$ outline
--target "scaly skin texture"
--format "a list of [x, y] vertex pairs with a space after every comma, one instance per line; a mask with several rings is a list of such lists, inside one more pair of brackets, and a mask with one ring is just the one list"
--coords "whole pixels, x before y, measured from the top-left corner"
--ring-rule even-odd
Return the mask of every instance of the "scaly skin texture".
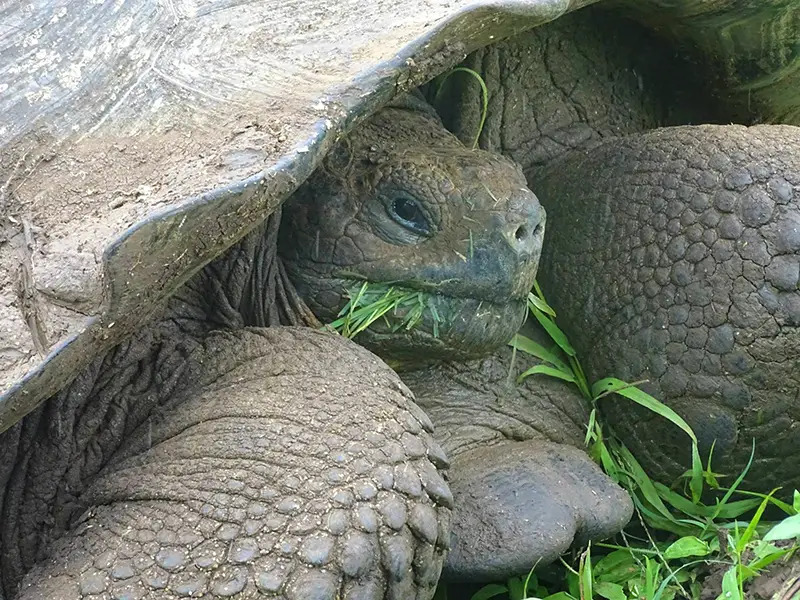
[[[750, 486], [766, 491], [779, 484], [790, 490], [800, 485], [800, 467], [796, 459], [800, 446], [800, 130], [791, 126], [703, 126], [670, 128], [608, 142], [593, 150], [556, 164], [538, 181], [554, 231], [543, 256], [541, 280], [558, 310], [560, 318], [593, 375], [613, 374], [629, 380], [649, 379], [648, 390], [675, 408], [694, 428], [704, 454], [714, 445], [714, 471], [735, 475], [745, 465], [755, 439], [757, 460], [747, 479]], [[686, 437], [649, 412], [614, 404], [610, 408], [615, 427], [653, 474], [667, 480], [682, 472], [686, 464]], [[561, 174], [566, 170], [574, 175], [566, 181]]]
[[433, 593], [449, 538], [450, 491], [436, 468], [445, 465], [444, 455], [430, 436], [430, 421], [413, 403], [413, 397], [387, 366], [368, 352], [343, 339], [304, 328], [271, 328], [212, 334], [184, 361], [182, 378], [190, 383], [155, 408], [145, 422], [133, 429], [81, 494], [80, 505], [95, 507], [82, 514], [68, 534], [51, 547], [49, 557], [28, 573], [18, 598], [31, 600], [100, 597], [147, 598], [259, 596], [307, 599], [358, 598], [429, 598]]

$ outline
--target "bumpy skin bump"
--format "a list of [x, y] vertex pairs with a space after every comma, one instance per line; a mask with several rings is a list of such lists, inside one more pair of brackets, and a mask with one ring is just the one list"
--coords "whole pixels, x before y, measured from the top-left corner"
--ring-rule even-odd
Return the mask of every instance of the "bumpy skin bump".
[[505, 348], [488, 358], [462, 363], [446, 363], [421, 371], [403, 373], [403, 378], [435, 425], [436, 436], [451, 459], [449, 478], [455, 501], [451, 547], [442, 577], [455, 581], [490, 581], [529, 571], [532, 565], [549, 563], [573, 545], [606, 538], [618, 532], [629, 521], [633, 508], [628, 494], [608, 479], [584, 452], [584, 436], [588, 416], [585, 402], [574, 387], [549, 377], [528, 377], [521, 385], [516, 383], [516, 377], [531, 365], [524, 355]]
[[449, 541], [450, 492], [437, 469], [445, 466], [442, 452], [430, 436], [430, 421], [413, 403], [411, 394], [388, 367], [368, 352], [340, 338], [306, 329], [276, 328], [212, 334], [187, 360], [183, 373], [190, 386], [163, 403], [127, 437], [81, 497], [82, 513], [74, 528], [52, 546], [50, 556], [26, 575], [19, 600], [111, 598], [271, 598], [332, 600], [336, 598], [431, 598]]
[[[714, 470], [735, 476], [746, 463], [755, 439], [756, 459], [747, 483], [765, 491], [781, 485], [790, 490], [800, 484], [800, 352], [800, 129], [790, 126], [701, 126], [670, 128], [611, 141], [553, 165], [537, 187], [549, 213], [549, 232], [541, 268], [542, 284], [593, 376], [612, 374], [630, 380], [649, 379], [648, 390], [675, 408], [693, 427], [706, 454], [714, 443]], [[613, 403], [609, 408], [615, 427], [653, 474], [667, 480], [685, 470], [688, 441], [677, 429], [645, 410]]]

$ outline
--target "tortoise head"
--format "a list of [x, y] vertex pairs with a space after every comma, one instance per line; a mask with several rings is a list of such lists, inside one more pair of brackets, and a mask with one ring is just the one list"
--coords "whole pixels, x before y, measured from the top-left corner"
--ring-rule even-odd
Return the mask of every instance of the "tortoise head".
[[480, 356], [509, 341], [524, 320], [527, 296], [535, 276], [543, 239], [545, 214], [535, 195], [527, 187], [521, 169], [505, 158], [479, 150], [468, 150], [442, 126], [436, 115], [416, 106], [395, 106], [384, 109], [344, 140], [327, 156], [324, 166], [285, 203], [280, 238], [280, 254], [297, 291], [322, 323], [334, 321], [351, 294], [366, 282], [382, 293], [391, 286], [397, 295], [404, 294], [404, 303], [359, 335], [358, 341], [383, 357], [403, 364]]

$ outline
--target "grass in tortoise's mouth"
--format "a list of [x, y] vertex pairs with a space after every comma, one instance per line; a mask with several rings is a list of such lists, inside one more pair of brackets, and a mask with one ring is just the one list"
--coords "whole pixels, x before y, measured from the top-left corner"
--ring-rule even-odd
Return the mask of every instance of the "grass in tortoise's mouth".
[[338, 314], [337, 319], [327, 325], [342, 335], [351, 339], [376, 322], [383, 321], [390, 331], [411, 330], [421, 323], [426, 314], [430, 316], [433, 336], [439, 337], [439, 323], [443, 320], [436, 305], [438, 294], [407, 288], [396, 284], [364, 282], [354, 282], [354, 285], [344, 291], [349, 300]]
[[[438, 339], [442, 325], [446, 328], [461, 315], [460, 308], [455, 310], [452, 301], [472, 301], [478, 303], [468, 311], [479, 316], [485, 313], [480, 310], [483, 305], [491, 312], [496, 308], [502, 305], [484, 300], [450, 295], [411, 287], [399, 282], [375, 282], [360, 280], [355, 280], [343, 291], [348, 301], [338, 314], [336, 319], [326, 326], [344, 336], [351, 339], [375, 324], [382, 326], [384, 333], [407, 332], [424, 324], [426, 333]], [[525, 301], [512, 299], [513, 304], [519, 303], [520, 308], [524, 307]]]

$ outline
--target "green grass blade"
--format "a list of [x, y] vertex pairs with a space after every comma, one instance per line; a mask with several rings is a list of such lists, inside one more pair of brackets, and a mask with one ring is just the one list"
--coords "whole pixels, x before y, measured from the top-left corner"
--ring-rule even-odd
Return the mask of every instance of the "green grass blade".
[[592, 570], [591, 547], [591, 543], [589, 543], [586, 549], [581, 555], [579, 567], [580, 596], [581, 600], [592, 600], [593, 596], [593, 583]]
[[660, 497], [671, 506], [687, 515], [702, 519], [717, 518], [730, 519], [734, 519], [752, 510], [759, 505], [760, 499], [749, 499], [726, 503], [724, 507], [720, 510], [715, 506], [710, 507], [700, 503], [696, 503], [672, 490], [659, 482], [653, 482], [656, 488]]
[[649, 477], [639, 463], [628, 449], [624, 445], [620, 445], [617, 449], [622, 459], [627, 471], [631, 474], [636, 484], [641, 491], [643, 496], [652, 507], [666, 519], [676, 523], [676, 519], [663, 503], [655, 487], [654, 483]]
[[727, 491], [720, 502], [717, 505], [711, 519], [713, 522], [720, 514], [720, 512], [724, 507], [730, 498], [745, 478], [752, 465], [755, 453], [755, 439], [753, 439], [751, 451], [748, 462], [745, 467], [734, 482], [734, 483]]
[[533, 287], [533, 293], [540, 299], [545, 303], [547, 304], [547, 301], [545, 296], [537, 280], [534, 280]]
[[[761, 499], [768, 498], [770, 503], [788, 515], [796, 514], [796, 512], [792, 506], [773, 496], [757, 492], [746, 490], [736, 490], [736, 493], [741, 495], [754, 497], [754, 499]], [[720, 489], [724, 490], [727, 488], [722, 488]]]
[[718, 564], [719, 561], [698, 560], [689, 562], [671, 571], [669, 575], [663, 579], [658, 589], [652, 599], [653, 600], [658, 600], [663, 597], [665, 591], [670, 582], [676, 579], [681, 572], [697, 566], [705, 566], [709, 564]]
[[555, 310], [542, 298], [531, 292], [528, 296], [529, 308], [538, 310], [548, 315], [553, 318], [557, 317]]
[[649, 558], [645, 558], [645, 598], [650, 599], [654, 598], [657, 589], [658, 577], [661, 565], [657, 562]]
[[752, 499], [721, 503], [714, 507], [709, 507], [711, 510], [710, 520], [719, 519], [728, 520], [735, 519], [755, 509], [759, 504], [759, 499]]
[[488, 90], [485, 82], [481, 75], [472, 69], [465, 67], [455, 67], [445, 74], [440, 82], [439, 87], [434, 97], [434, 103], [435, 105], [446, 80], [453, 74], [459, 72], [463, 72], [468, 74], [475, 78], [481, 87], [482, 95], [482, 110], [481, 117], [478, 128], [472, 147], [474, 149], [478, 147], [479, 139], [484, 127], [488, 112]]
[[598, 439], [597, 430], [597, 409], [593, 408], [590, 412], [584, 440], [584, 445], [588, 447], [593, 439]]
[[613, 480], [617, 483], [621, 485], [621, 473], [617, 466], [617, 463], [613, 457], [602, 436], [602, 430], [599, 426], [595, 426], [593, 435], [595, 442], [589, 449], [589, 453], [592, 458], [601, 465], [605, 473]]
[[543, 374], [563, 380], [571, 383], [575, 383], [575, 378], [571, 373], [562, 371], [556, 368], [545, 365], [537, 365], [528, 369], [517, 378], [518, 383], [522, 381], [527, 377], [536, 374]]
[[759, 523], [764, 512], [769, 503], [769, 498], [778, 490], [773, 490], [767, 497], [763, 499], [756, 512], [743, 533], [737, 541], [736, 550], [738, 554], [741, 554], [754, 535], [758, 524]]
[[[368, 281], [345, 291], [349, 300], [338, 314], [338, 318], [324, 327], [337, 331], [345, 337], [352, 338], [361, 333], [377, 321], [382, 320], [391, 331], [410, 330], [421, 323], [427, 309], [432, 317], [434, 337], [438, 337], [438, 322], [440, 318], [435, 307], [435, 296], [421, 291], [398, 288], [385, 283], [370, 284]], [[389, 322], [389, 313], [395, 317], [394, 322]]]
[[569, 356], [575, 356], [576, 352], [569, 342], [566, 335], [549, 316], [537, 310], [532, 312], [537, 320], [560, 348]]
[[532, 581], [535, 588], [538, 584], [538, 579], [534, 572], [538, 564], [538, 560], [529, 571], [524, 581], [522, 592], [523, 598], [527, 598]]
[[512, 339], [508, 344], [538, 359], [551, 364], [560, 370], [569, 373], [571, 370], [566, 363], [555, 354], [540, 344], [523, 335], [518, 333]]
[[667, 518], [663, 516], [650, 507], [649, 503], [645, 505], [639, 495], [634, 495], [634, 504], [641, 513], [648, 527], [653, 529], [672, 534], [678, 537], [689, 535], [694, 535], [697, 531], [697, 525], [688, 525], [674, 518]]
[[575, 376], [576, 384], [584, 398], [591, 403], [592, 398], [588, 383], [583, 370], [576, 356], [570, 356], [568, 357], [571, 369]]
[[592, 387], [592, 394], [596, 399], [611, 393], [616, 393], [629, 399], [668, 420], [680, 428], [696, 443], [697, 439], [690, 426], [672, 409], [652, 396], [628, 383], [613, 377], [608, 377], [596, 382]]
[[787, 548], [775, 548], [775, 551], [769, 553], [748, 564], [748, 567], [756, 572], [761, 570], [778, 560], [791, 553], [796, 551], [799, 548], [795, 545]]
[[654, 482], [654, 486], [659, 496], [666, 502], [676, 509], [688, 515], [703, 518], [712, 516], [713, 509], [695, 503], [691, 500], [669, 488], [660, 482]]
[[524, 584], [520, 577], [513, 577], [507, 580], [508, 594], [509, 600], [525, 600], [527, 596], [524, 592]]
[[702, 496], [705, 478], [704, 477], [704, 471], [701, 459], [699, 453], [699, 449], [696, 441], [692, 441], [692, 466], [689, 486], [692, 496], [692, 500], [694, 504], [699, 504]]

